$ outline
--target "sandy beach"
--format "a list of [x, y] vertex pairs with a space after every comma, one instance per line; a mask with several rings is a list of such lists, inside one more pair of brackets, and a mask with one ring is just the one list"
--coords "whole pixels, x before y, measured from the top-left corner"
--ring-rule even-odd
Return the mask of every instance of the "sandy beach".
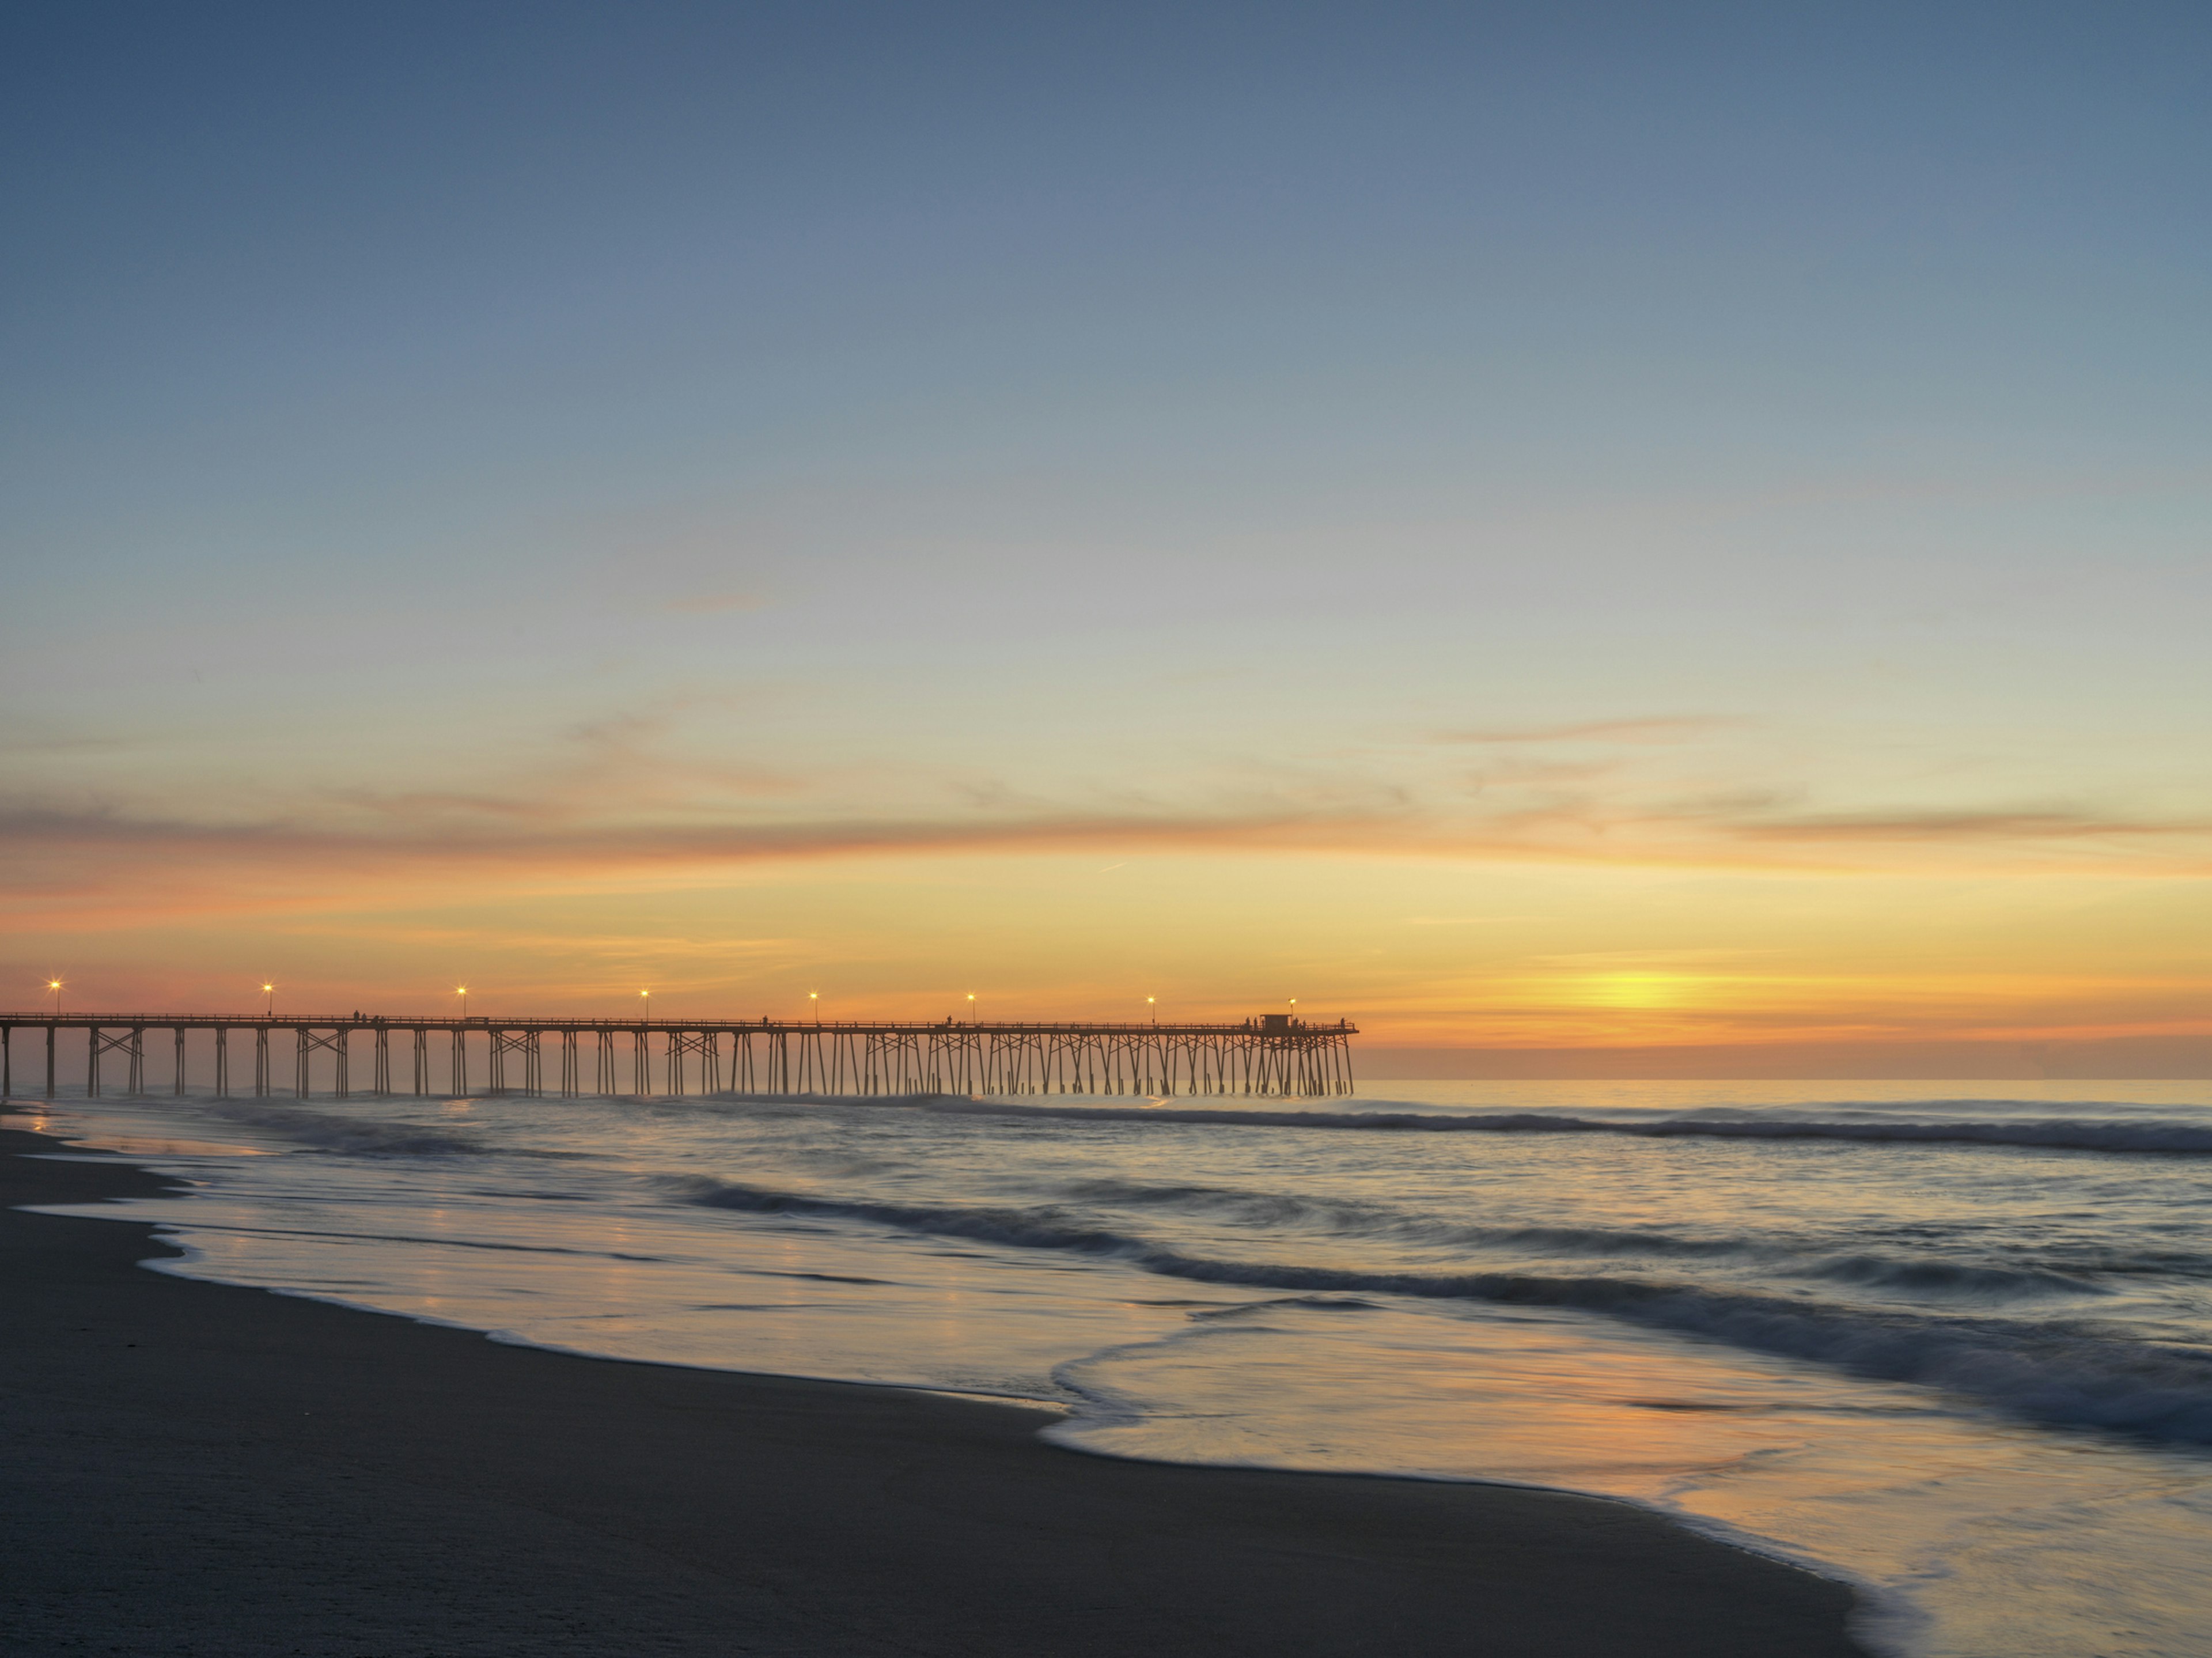
[[1055, 1654], [1850, 1655], [1845, 1588], [1703, 1540], [1626, 1505], [1513, 1488], [1169, 1467], [1081, 1455], [1037, 1441], [1044, 1412], [894, 1389], [568, 1357], [401, 1319], [141, 1270], [167, 1248], [141, 1224], [21, 1213], [19, 1205], [92, 1202], [161, 1189], [160, 1180], [119, 1160], [51, 1161], [54, 1140], [11, 1131], [0, 1144], [3, 1455], [0, 1458], [0, 1615], [16, 1658], [48, 1654]]

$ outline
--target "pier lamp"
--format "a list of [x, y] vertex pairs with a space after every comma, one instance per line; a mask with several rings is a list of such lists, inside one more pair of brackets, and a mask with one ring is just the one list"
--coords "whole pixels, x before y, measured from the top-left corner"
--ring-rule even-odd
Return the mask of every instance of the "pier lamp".
[[814, 1017], [816, 1023], [819, 1023], [819, 1008], [818, 992], [810, 992], [809, 995]]
[[643, 989], [639, 993], [643, 1001], [643, 1017], [648, 1023], [650, 1017], [650, 989]]
[[465, 985], [457, 987], [457, 993], [459, 998], [460, 1019], [465, 1023], [467, 990]]
[[273, 1017], [273, 982], [264, 982], [263, 989], [267, 999], [266, 1010], [269, 1017]]
[[1155, 997], [1149, 996], [1146, 999], [1147, 1005], [1149, 1016], [1152, 1023], [1157, 1023], [1157, 1008]]
[[49, 981], [48, 988], [54, 993], [56, 1016], [59, 1015], [61, 1009], [60, 992], [64, 987], [63, 982], [58, 979], [53, 979]]

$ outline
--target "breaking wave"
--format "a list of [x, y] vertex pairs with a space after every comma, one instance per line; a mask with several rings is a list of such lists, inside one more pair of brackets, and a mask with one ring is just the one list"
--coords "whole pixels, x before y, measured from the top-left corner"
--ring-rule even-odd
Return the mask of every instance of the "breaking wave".
[[451, 1132], [321, 1110], [246, 1102], [224, 1102], [209, 1107], [213, 1115], [321, 1150], [360, 1156], [407, 1157], [483, 1156], [493, 1149], [480, 1139]]
[[757, 1214], [857, 1221], [981, 1243], [1077, 1252], [1187, 1281], [1303, 1294], [1373, 1294], [1579, 1310], [1773, 1355], [1820, 1363], [1862, 1377], [1934, 1388], [1969, 1396], [2009, 1414], [2051, 1424], [2105, 1429], [2172, 1442], [2212, 1445], [2212, 1350], [2120, 1337], [2078, 1327], [1991, 1318], [1884, 1312], [1771, 1295], [1606, 1275], [1395, 1271], [1211, 1259], [1163, 1247], [1139, 1236], [1079, 1222], [1057, 1210], [978, 1208], [829, 1198], [689, 1175], [667, 1181], [673, 1193], [695, 1205]]

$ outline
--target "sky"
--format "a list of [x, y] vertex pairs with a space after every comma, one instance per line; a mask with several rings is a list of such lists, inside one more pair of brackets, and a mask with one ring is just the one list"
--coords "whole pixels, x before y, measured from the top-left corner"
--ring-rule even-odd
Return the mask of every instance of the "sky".
[[1418, 1074], [2212, 1074], [2211, 329], [2205, 325], [2212, 16], [2197, 5], [817, 4], [17, 5], [0, 22], [0, 974], [26, 1007], [58, 975], [76, 1007], [244, 1011], [275, 981], [280, 1010], [494, 1012], [626, 1011], [643, 987], [670, 1016], [859, 1015], [1218, 1018], [1280, 1009], [1357, 1021], [1378, 1065]]

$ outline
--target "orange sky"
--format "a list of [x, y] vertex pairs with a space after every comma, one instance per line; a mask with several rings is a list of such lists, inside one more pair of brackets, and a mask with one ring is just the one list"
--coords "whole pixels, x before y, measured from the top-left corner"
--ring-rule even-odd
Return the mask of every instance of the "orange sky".
[[[420, 848], [167, 846], [158, 859], [57, 852], [49, 884], [18, 883], [8, 930], [22, 1006], [58, 972], [70, 1006], [244, 1009], [268, 976], [295, 1011], [444, 1009], [464, 982], [477, 1011], [616, 1012], [648, 986], [659, 1010], [726, 1017], [802, 1012], [815, 990], [830, 1011], [935, 1018], [967, 1005], [1006, 1017], [1141, 1017], [1149, 995], [1166, 1014], [1224, 1017], [1281, 1006], [1360, 1023], [1367, 1048], [1511, 1053], [1493, 1068], [1607, 1072], [1630, 1050], [1647, 1072], [1911, 1070], [2011, 1075], [2095, 1049], [2120, 1068], [2184, 1066], [2212, 1048], [2203, 882], [2157, 866], [2118, 873], [2048, 866], [2016, 847], [1997, 871], [1961, 872], [1951, 845], [1928, 867], [1754, 865], [1620, 858], [1601, 862], [1389, 850], [1187, 844], [1188, 834], [1071, 846], [1056, 829], [1023, 847], [617, 859], [605, 851], [443, 856]], [[1384, 1069], [1456, 1070], [1484, 1060], [1382, 1058]]]

